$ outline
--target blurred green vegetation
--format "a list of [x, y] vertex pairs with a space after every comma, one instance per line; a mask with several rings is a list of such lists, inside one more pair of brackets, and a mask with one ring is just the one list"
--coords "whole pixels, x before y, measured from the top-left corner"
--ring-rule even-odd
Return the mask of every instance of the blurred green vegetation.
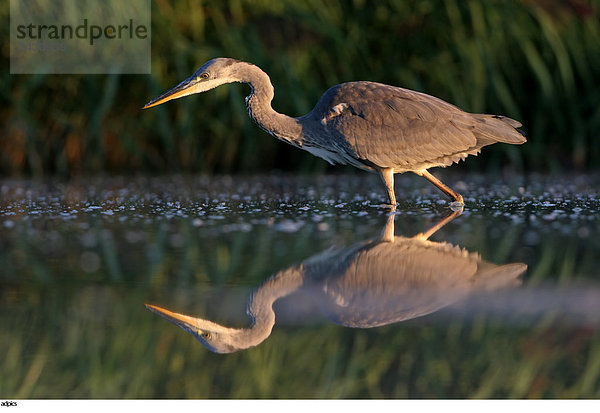
[[[600, 165], [600, 7], [596, 0], [523, 0], [519, 1], [407, 0], [388, 1], [260, 0], [156, 0], [152, 2], [152, 75], [9, 75], [5, 69], [0, 86], [0, 173], [14, 175], [76, 175], [104, 172], [252, 172], [276, 169], [323, 172], [327, 163], [272, 139], [249, 121], [243, 100], [248, 88], [238, 85], [223, 86], [203, 96], [190, 97], [147, 111], [139, 111], [144, 103], [188, 76], [207, 60], [221, 55], [254, 62], [269, 74], [276, 88], [275, 109], [296, 116], [309, 112], [322, 93], [333, 84], [355, 80], [372, 80], [419, 90], [441, 97], [469, 111], [503, 114], [522, 121], [529, 140], [525, 146], [496, 145], [483, 151], [484, 160], [470, 160], [465, 167], [492, 171], [508, 166], [521, 170], [563, 171], [567, 169], [597, 169]], [[9, 45], [6, 41], [0, 55], [8, 69]], [[4, 0], [0, 13], [8, 21], [8, 2]], [[8, 24], [0, 29], [8, 39]]]

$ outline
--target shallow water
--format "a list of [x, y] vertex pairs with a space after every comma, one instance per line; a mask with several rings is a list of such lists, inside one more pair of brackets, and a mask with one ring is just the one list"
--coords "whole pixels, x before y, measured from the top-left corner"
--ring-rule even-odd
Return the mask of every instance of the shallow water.
[[[466, 210], [425, 239], [420, 235], [451, 214], [447, 200], [422, 178], [403, 176], [397, 178], [398, 211], [391, 217], [381, 203], [386, 193], [375, 175], [361, 174], [340, 176], [97, 178], [64, 182], [0, 181], [0, 315], [4, 327], [0, 336], [3, 369], [0, 375], [0, 398], [100, 398], [232, 398], [579, 397], [600, 397], [600, 199], [597, 176], [491, 178], [483, 175], [450, 175], [444, 180], [466, 198]], [[253, 339], [243, 338], [250, 348], [224, 347], [233, 354], [215, 354], [185, 332], [144, 308], [144, 302], [237, 329], [251, 325], [245, 310], [252, 296], [252, 310], [262, 315], [273, 302], [275, 324]]]

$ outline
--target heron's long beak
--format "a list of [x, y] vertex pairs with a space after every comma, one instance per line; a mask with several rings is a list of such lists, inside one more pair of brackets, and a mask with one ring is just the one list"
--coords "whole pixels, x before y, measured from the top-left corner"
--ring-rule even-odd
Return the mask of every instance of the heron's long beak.
[[194, 333], [198, 329], [197, 324], [197, 319], [192, 317], [187, 316], [182, 314], [172, 312], [168, 310], [149, 304], [145, 304], [145, 307], [152, 312], [160, 316], [170, 322], [185, 330], [186, 331]]
[[189, 79], [187, 79], [182, 82], [176, 86], [154, 99], [147, 103], [142, 109], [145, 109], [159, 105], [173, 99], [179, 98], [194, 93], [193, 87], [196, 83]]

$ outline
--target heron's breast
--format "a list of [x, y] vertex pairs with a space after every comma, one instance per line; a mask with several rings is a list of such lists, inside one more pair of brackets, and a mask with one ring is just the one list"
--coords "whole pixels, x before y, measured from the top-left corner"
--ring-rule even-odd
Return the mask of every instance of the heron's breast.
[[305, 142], [301, 147], [301, 148], [333, 165], [336, 164], [349, 164], [355, 167], [366, 171], [373, 172], [374, 170], [374, 165], [368, 161], [359, 159], [353, 156], [343, 149], [333, 146], [331, 150], [318, 146], [314, 146]]
[[310, 146], [305, 144], [301, 148], [307, 151], [313, 155], [323, 159], [331, 164], [339, 163], [343, 164], [347, 163], [343, 156], [336, 152], [333, 152], [326, 149], [314, 146]]

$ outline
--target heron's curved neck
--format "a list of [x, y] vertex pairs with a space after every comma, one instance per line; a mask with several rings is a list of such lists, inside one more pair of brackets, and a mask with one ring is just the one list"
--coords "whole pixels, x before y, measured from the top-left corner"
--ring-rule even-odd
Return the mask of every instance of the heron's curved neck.
[[303, 284], [304, 276], [304, 271], [302, 266], [296, 266], [282, 271], [270, 278], [258, 288], [254, 292], [249, 301], [247, 310], [253, 321], [251, 327], [237, 330], [237, 340], [240, 348], [247, 348], [255, 346], [259, 344], [269, 336], [275, 323], [275, 313], [273, 309], [273, 305], [275, 301], [294, 292]]
[[268, 75], [255, 65], [243, 63], [249, 65], [243, 73], [238, 81], [249, 84], [251, 88], [251, 92], [246, 98], [246, 104], [250, 116], [261, 128], [275, 137], [296, 146], [302, 146], [303, 141], [302, 128], [298, 119], [276, 112], [271, 105], [274, 95], [274, 89]]

